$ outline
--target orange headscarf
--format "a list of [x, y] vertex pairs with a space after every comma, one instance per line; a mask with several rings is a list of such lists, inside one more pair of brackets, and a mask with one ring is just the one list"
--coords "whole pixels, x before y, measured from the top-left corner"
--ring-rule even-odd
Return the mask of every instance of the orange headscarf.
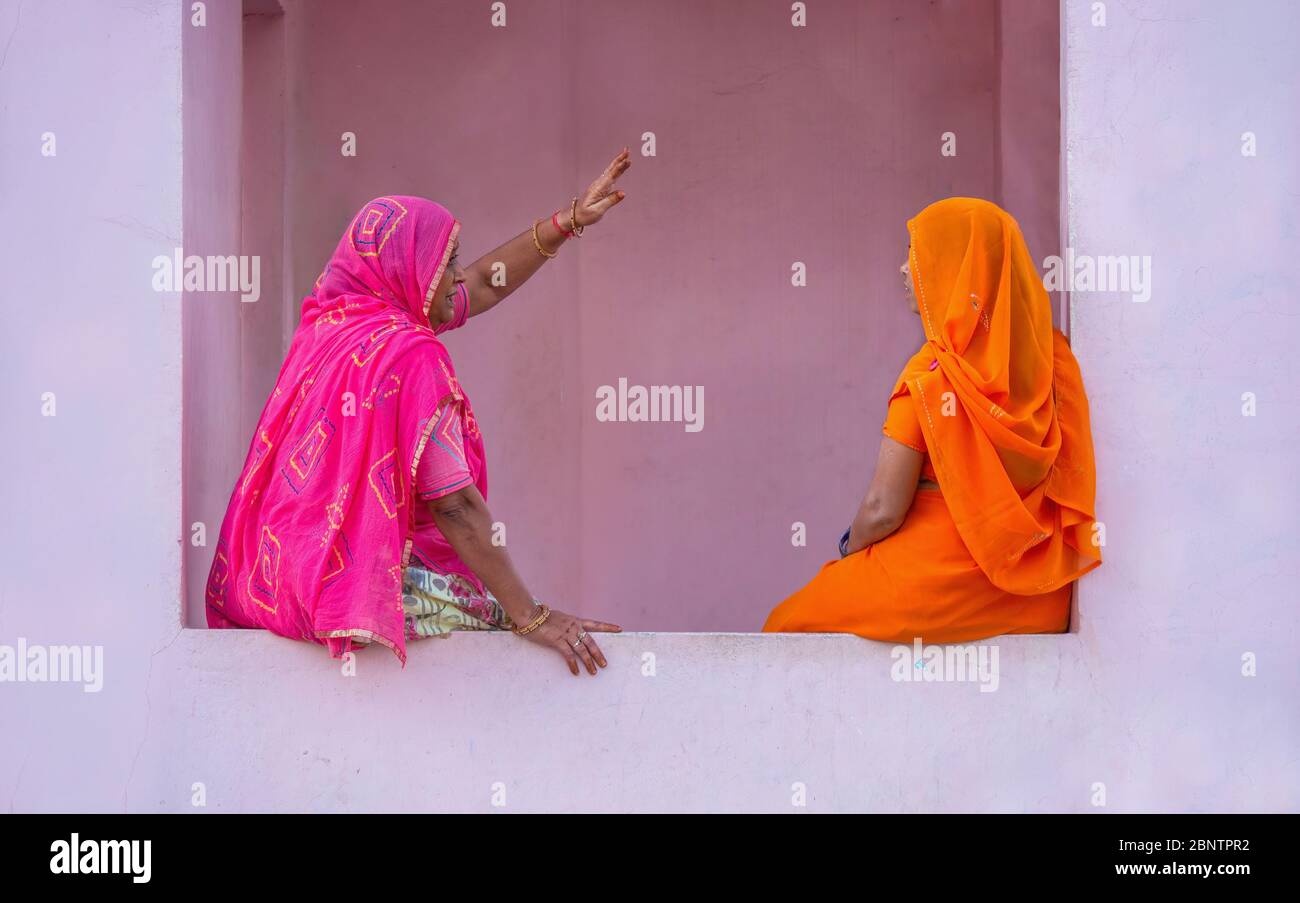
[[1064, 336], [1052, 327], [1049, 299], [1015, 219], [994, 204], [975, 198], [949, 198], [929, 206], [907, 224], [911, 236], [910, 271], [927, 341], [899, 378], [911, 393], [939, 485], [960, 534], [973, 558], [995, 586], [1016, 594], [1043, 593], [1060, 587], [1101, 563], [1094, 534], [1095, 469], [1087, 403], [1078, 366]]

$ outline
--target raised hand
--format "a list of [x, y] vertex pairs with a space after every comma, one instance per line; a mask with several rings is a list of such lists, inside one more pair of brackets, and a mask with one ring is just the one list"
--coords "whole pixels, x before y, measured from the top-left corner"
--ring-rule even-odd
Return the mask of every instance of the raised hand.
[[576, 223], [580, 228], [599, 222], [606, 212], [625, 198], [625, 192], [614, 187], [617, 180], [630, 166], [630, 153], [626, 147], [611, 162], [578, 199], [576, 210]]

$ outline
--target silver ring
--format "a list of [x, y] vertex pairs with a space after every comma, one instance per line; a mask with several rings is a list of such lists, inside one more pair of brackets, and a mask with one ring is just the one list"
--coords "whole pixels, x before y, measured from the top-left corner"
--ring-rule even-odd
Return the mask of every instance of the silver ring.
[[582, 648], [584, 644], [581, 638], [580, 638], [573, 643], [572, 644], [572, 648], [577, 649]]

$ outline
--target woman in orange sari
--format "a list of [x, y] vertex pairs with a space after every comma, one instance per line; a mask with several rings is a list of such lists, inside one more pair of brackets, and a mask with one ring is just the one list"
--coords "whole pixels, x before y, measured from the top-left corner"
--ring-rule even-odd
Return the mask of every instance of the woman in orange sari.
[[1002, 634], [1063, 632], [1068, 628], [1071, 582], [1101, 563], [1094, 529], [1095, 470], [1087, 404], [1079, 368], [1064, 336], [1052, 326], [1049, 299], [1015, 219], [990, 201], [952, 197], [929, 206], [909, 222], [910, 256], [901, 269], [910, 306], [921, 318], [927, 341], [906, 365], [892, 392], [874, 478], [841, 545], [841, 559], [826, 564], [811, 582], [772, 610], [763, 629], [770, 632], [847, 632], [882, 641], [964, 642]]

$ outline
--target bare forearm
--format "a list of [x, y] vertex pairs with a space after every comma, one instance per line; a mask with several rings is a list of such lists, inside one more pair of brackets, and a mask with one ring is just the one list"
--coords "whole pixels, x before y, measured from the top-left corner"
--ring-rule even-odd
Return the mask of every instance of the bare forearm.
[[925, 454], [885, 436], [882, 441], [871, 485], [863, 499], [851, 526], [846, 549], [847, 553], [857, 552], [895, 532], [902, 525], [915, 496], [918, 480]]
[[534, 618], [536, 609], [532, 595], [517, 572], [506, 548], [492, 544], [492, 519], [485, 504], [464, 504], [442, 509], [433, 508], [434, 522], [461, 560], [477, 575], [497, 599], [516, 624], [526, 624]]
[[[470, 294], [469, 316], [474, 316], [490, 309], [508, 296], [540, 269], [549, 258], [538, 252], [531, 227], [475, 261], [465, 272]], [[565, 233], [556, 228], [549, 215], [537, 225], [537, 239], [546, 254], [556, 254], [565, 241]], [[567, 213], [561, 213], [561, 222], [567, 226]]]
[[882, 509], [869, 498], [863, 500], [851, 525], [849, 538], [846, 548], [849, 553], [857, 552], [895, 532], [902, 525], [902, 519]]

